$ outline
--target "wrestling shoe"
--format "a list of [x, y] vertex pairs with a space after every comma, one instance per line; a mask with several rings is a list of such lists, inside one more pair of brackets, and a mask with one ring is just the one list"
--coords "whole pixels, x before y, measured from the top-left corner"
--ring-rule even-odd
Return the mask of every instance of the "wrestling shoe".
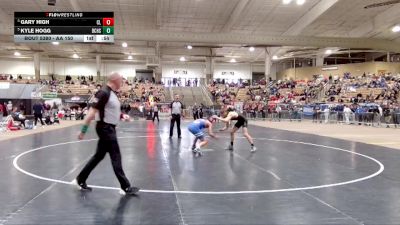
[[202, 152], [200, 148], [195, 148], [193, 151], [193, 152], [195, 155], [196, 156], [202, 156], [203, 153]]

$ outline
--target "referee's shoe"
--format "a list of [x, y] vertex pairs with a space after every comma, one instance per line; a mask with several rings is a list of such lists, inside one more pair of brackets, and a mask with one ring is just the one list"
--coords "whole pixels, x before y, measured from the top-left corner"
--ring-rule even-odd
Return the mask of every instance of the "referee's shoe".
[[92, 191], [92, 188], [88, 186], [87, 185], [85, 182], [78, 182], [76, 178], [72, 183], [73, 184], [77, 186], [80, 190], [85, 191]]
[[122, 195], [136, 195], [139, 191], [140, 189], [137, 187], [129, 187], [124, 190], [122, 188], [120, 191], [121, 196]]

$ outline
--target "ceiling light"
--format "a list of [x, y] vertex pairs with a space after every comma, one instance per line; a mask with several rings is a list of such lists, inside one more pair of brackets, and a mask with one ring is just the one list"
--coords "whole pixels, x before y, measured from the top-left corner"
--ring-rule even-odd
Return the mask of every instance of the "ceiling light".
[[397, 25], [392, 28], [392, 32], [396, 32], [394, 33], [399, 32], [400, 32], [400, 25]]
[[254, 47], [250, 47], [249, 50], [250, 52], [254, 52], [255, 50], [255, 48]]
[[130, 54], [128, 57], [128, 60], [132, 60], [133, 58]]
[[128, 48], [128, 44], [125, 42], [123, 42], [122, 45], [122, 47], [126, 48], [127, 46]]
[[78, 58], [79, 58], [78, 54], [74, 53], [72, 57], [77, 59]]
[[303, 5], [305, 2], [305, 0], [298, 0], [296, 1], [297, 5]]
[[292, 0], [283, 0], [283, 4], [288, 5], [286, 4], [290, 4]]
[[52, 42], [53, 45], [59, 45], [59, 42]]
[[185, 57], [181, 56], [183, 57], [180, 57], [180, 61], [182, 62], [186, 61]]
[[189, 45], [188, 44], [187, 49], [191, 50], [193, 47], [194, 46]]
[[14, 52], [14, 56], [20, 56], [22, 55], [18, 52]]
[[325, 54], [329, 55], [332, 54], [332, 50], [329, 49], [325, 51]]
[[229, 61], [232, 63], [236, 63], [236, 59], [233, 58]]
[[278, 56], [275, 55], [271, 58], [274, 60], [278, 60]]

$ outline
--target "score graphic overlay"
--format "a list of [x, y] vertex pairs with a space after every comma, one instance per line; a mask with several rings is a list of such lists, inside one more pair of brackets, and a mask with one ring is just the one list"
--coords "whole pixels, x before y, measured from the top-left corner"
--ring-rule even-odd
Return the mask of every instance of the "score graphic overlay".
[[40, 42], [71, 42], [114, 43], [114, 12], [14, 12], [14, 42], [31, 42], [35, 43]]

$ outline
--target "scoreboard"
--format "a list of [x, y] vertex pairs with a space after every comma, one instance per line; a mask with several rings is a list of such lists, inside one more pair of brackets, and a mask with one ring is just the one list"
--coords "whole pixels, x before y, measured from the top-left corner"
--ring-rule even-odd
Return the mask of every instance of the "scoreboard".
[[73, 42], [96, 43], [114, 43], [114, 12], [14, 12], [14, 42], [21, 42]]

